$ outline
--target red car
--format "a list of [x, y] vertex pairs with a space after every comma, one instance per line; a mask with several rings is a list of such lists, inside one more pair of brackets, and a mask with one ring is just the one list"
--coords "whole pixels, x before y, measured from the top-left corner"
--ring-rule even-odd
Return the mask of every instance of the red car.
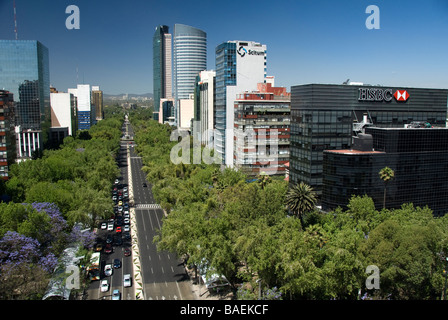
[[121, 233], [122, 231], [121, 227], [117, 226], [119, 227], [116, 227], [116, 233]]
[[128, 248], [126, 248], [124, 252], [125, 257], [126, 256], [130, 256], [131, 254], [131, 250]]
[[104, 251], [106, 253], [112, 253], [112, 246], [109, 242], [109, 244], [106, 244]]

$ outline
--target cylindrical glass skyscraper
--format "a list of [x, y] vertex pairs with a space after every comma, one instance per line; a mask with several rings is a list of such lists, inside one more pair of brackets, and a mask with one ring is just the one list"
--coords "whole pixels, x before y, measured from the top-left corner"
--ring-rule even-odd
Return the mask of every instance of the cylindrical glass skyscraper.
[[176, 101], [176, 113], [175, 111], [176, 123], [179, 119], [178, 100], [181, 99], [188, 99], [190, 94], [194, 93], [196, 78], [200, 71], [206, 70], [207, 66], [207, 46], [206, 33], [199, 29], [189, 26], [181, 24], [174, 24], [173, 45], [173, 77], [174, 93]]

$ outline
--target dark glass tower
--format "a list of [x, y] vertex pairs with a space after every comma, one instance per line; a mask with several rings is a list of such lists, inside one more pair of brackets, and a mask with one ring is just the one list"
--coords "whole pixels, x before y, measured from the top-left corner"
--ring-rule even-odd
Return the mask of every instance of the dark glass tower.
[[[48, 141], [49, 135], [49, 129], [51, 124], [50, 105], [49, 56], [48, 49], [38, 41], [34, 40], [0, 40], [0, 89], [4, 89], [9, 91], [13, 94], [16, 104], [16, 125], [20, 126], [21, 136], [18, 147], [18, 156], [28, 157], [33, 152], [44, 147]], [[23, 131], [27, 133], [22, 135]]]
[[[422, 121], [427, 122], [436, 127], [445, 127], [447, 116], [447, 96], [448, 90], [442, 89], [390, 87], [359, 85], [309, 84], [291, 87], [291, 125], [290, 168], [290, 185], [302, 182], [311, 185], [320, 195], [322, 190], [322, 174], [323, 150], [351, 149], [352, 143], [352, 138], [356, 133], [356, 124], [360, 124], [365, 116], [370, 125], [378, 127], [390, 127], [401, 128], [414, 121]], [[406, 92], [406, 99], [400, 94]]]
[[169, 27], [164, 25], [157, 26], [153, 37], [153, 83], [154, 105], [154, 119], [158, 121], [158, 117], [160, 109], [160, 99], [165, 98], [172, 98], [172, 64], [171, 35], [169, 32]]

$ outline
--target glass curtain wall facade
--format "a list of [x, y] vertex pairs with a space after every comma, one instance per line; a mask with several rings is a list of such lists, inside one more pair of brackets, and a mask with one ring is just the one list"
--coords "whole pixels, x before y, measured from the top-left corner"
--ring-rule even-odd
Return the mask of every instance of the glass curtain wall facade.
[[196, 78], [200, 71], [206, 70], [207, 66], [207, 40], [206, 33], [199, 29], [189, 26], [181, 24], [174, 24], [173, 45], [173, 77], [174, 91], [176, 103], [176, 121], [179, 125], [179, 99], [189, 99], [190, 94], [194, 94], [196, 82]]
[[[312, 186], [320, 196], [322, 189], [322, 166], [324, 150], [347, 149], [351, 148], [354, 124], [361, 123], [364, 114], [370, 123], [378, 127], [401, 127], [414, 121], [422, 121], [429, 122], [434, 126], [445, 127], [447, 116], [447, 96], [448, 90], [440, 89], [377, 87], [352, 85], [314, 84], [291, 86], [291, 122], [290, 173], [290, 184], [293, 185], [302, 181]], [[365, 89], [388, 91], [387, 100], [378, 97], [367, 100], [359, 91]], [[400, 101], [393, 97], [394, 92], [406, 89], [409, 95], [408, 101]]]
[[49, 129], [51, 125], [49, 69], [49, 56], [48, 49], [38, 41], [32, 40], [0, 40], [0, 89], [4, 89], [9, 91], [13, 94], [16, 104], [15, 117], [16, 125], [20, 126], [21, 132], [27, 131], [27, 136], [25, 140], [20, 141], [18, 148], [22, 148], [24, 155], [30, 155], [32, 151], [40, 149], [48, 142], [49, 136]]
[[215, 140], [215, 149], [224, 161], [225, 147], [226, 114], [226, 106], [227, 102], [226, 97], [227, 86], [236, 86], [236, 75], [237, 69], [236, 48], [237, 44], [233, 42], [226, 42], [216, 47], [216, 69], [215, 92], [215, 99], [214, 120], [215, 128], [218, 133], [214, 138]]
[[157, 26], [153, 37], [153, 83], [154, 105], [154, 118], [156, 121], [160, 110], [160, 100], [164, 98], [172, 98], [172, 43], [171, 45], [172, 37], [169, 33], [169, 27], [164, 25], [160, 26]]
[[[448, 149], [448, 128], [421, 128], [417, 129], [403, 128], [366, 128], [366, 133], [372, 137], [372, 150], [368, 151], [346, 150], [329, 150], [324, 152], [322, 206], [324, 210], [330, 210], [339, 207], [345, 209], [352, 195], [367, 195], [372, 198], [377, 209], [382, 209], [384, 200], [384, 191], [386, 187], [386, 208], [400, 208], [402, 204], [409, 203], [422, 207], [427, 206], [438, 216], [448, 213]], [[387, 166], [395, 171], [395, 178], [385, 186], [379, 175], [380, 170]]]

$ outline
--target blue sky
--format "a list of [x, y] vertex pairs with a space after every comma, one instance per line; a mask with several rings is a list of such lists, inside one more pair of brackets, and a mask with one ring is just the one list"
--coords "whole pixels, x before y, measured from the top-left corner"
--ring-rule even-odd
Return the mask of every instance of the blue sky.
[[[208, 48], [208, 69], [215, 69], [215, 47], [226, 40], [253, 40], [267, 45], [267, 74], [275, 77], [277, 86], [290, 86], [311, 83], [341, 83], [347, 79], [372, 84], [440, 88], [448, 88], [448, 0], [407, 1], [395, 0], [238, 0], [217, 1], [213, 0], [154, 1], [150, 0], [16, 0], [19, 40], [38, 40], [48, 47], [50, 55], [50, 83], [62, 92], [83, 82], [100, 86], [105, 93], [152, 93], [152, 37], [156, 26], [162, 24], [168, 25], [171, 32], [175, 23], [191, 25], [207, 32]], [[0, 39], [14, 39], [13, 0], [0, 0]], [[68, 5], [77, 5], [80, 10], [80, 30], [69, 30], [64, 26], [68, 15], [64, 12]], [[368, 5], [377, 5], [380, 10], [380, 30], [368, 30], [364, 24], [369, 15], [365, 12]]]

